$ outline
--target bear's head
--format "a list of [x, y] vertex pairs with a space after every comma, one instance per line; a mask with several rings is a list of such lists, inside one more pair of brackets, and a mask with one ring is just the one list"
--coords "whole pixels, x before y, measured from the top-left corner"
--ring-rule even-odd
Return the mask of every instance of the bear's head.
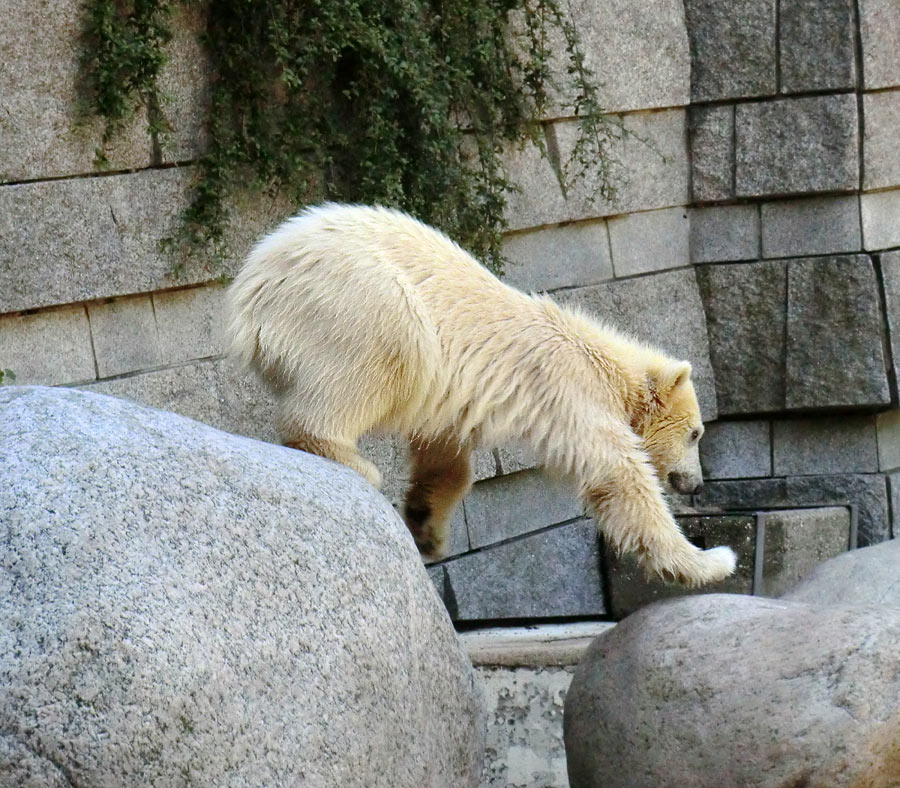
[[643, 438], [646, 450], [661, 482], [667, 490], [686, 494], [699, 493], [703, 482], [699, 453], [699, 441], [703, 434], [704, 428], [691, 376], [691, 366], [688, 362], [665, 359], [647, 371], [645, 406], [633, 426], [636, 432]]

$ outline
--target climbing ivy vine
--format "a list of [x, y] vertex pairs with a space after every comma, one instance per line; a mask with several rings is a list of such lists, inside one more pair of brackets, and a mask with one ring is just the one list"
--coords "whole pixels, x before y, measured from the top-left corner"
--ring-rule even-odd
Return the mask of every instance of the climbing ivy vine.
[[[164, 138], [168, 127], [158, 85], [177, 3], [202, 5], [208, 21], [204, 39], [212, 67], [207, 149], [199, 161], [199, 178], [175, 243], [189, 250], [223, 253], [229, 194], [248, 183], [261, 190], [277, 190], [298, 206], [322, 199], [393, 205], [445, 230], [497, 271], [502, 269], [501, 240], [507, 199], [514, 188], [503, 156], [512, 146], [533, 142], [546, 154], [539, 118], [547, 116], [555, 87], [575, 96], [574, 113], [581, 131], [570, 158], [559, 166], [562, 182], [570, 184], [590, 171], [597, 196], [612, 196], [608, 168], [611, 144], [620, 130], [606, 119], [598, 103], [595, 77], [586, 66], [577, 31], [558, 0], [161, 0], [87, 0], [84, 70], [94, 112], [106, 119], [105, 146], [140, 105], [146, 106], [152, 133]], [[553, 60], [563, 55], [568, 85], [552, 86]]]

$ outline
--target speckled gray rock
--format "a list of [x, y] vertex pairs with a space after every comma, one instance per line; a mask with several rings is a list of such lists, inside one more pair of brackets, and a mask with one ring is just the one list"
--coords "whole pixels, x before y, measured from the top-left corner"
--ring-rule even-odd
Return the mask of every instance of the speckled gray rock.
[[0, 785], [166, 786], [477, 786], [483, 746], [482, 708], [473, 673], [404, 526], [387, 503], [350, 470], [309, 455], [223, 433], [178, 416], [78, 390], [4, 387], [0, 397]]
[[821, 564], [810, 576], [782, 595], [783, 599], [817, 604], [850, 605], [885, 605], [900, 608], [900, 540], [894, 539], [883, 543], [845, 553]]
[[707, 595], [660, 603], [641, 610], [595, 640], [576, 671], [565, 702], [565, 739], [571, 788], [658, 788], [720, 788], [725, 785], [782, 788], [793, 786], [868, 786], [882, 788], [900, 784], [900, 762], [897, 758], [900, 682], [900, 610], [889, 608], [820, 606], [743, 596]]

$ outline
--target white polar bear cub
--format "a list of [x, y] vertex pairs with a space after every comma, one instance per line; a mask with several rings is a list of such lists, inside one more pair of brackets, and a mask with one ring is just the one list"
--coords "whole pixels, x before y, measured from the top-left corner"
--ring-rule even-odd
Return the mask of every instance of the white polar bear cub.
[[330, 204], [309, 209], [284, 223], [255, 246], [229, 290], [231, 347], [238, 357], [258, 370], [278, 399], [277, 426], [286, 445], [342, 462], [378, 487], [381, 475], [356, 449], [359, 437], [371, 431], [391, 432], [409, 438], [412, 458], [411, 485], [405, 500], [405, 519], [424, 556], [440, 557], [446, 549], [451, 511], [471, 487], [470, 452], [480, 443], [492, 446], [511, 440], [526, 441], [549, 468], [569, 479], [611, 543], [620, 551], [636, 551], [646, 570], [693, 586], [718, 580], [734, 571], [735, 553], [725, 547], [702, 551], [687, 541], [663, 501], [663, 484], [690, 493], [702, 482], [697, 444], [703, 429], [688, 362], [674, 360], [546, 297], [528, 296], [501, 282], [446, 236], [402, 213], [384, 208]]

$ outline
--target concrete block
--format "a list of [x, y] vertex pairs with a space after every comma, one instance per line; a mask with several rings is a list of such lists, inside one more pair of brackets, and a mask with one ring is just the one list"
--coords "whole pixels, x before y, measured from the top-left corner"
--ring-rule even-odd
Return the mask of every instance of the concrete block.
[[499, 468], [502, 475], [513, 473], [524, 470], [534, 469], [541, 464], [531, 449], [523, 445], [511, 445], [498, 447]]
[[780, 420], [773, 421], [773, 446], [774, 474], [778, 476], [788, 476], [875, 472], [879, 470], [877, 430], [875, 417], [870, 415]]
[[859, 196], [854, 195], [807, 198], [798, 200], [763, 203], [761, 207], [763, 257], [772, 258], [860, 251], [862, 243], [859, 204]]
[[220, 355], [226, 350], [223, 344], [224, 334], [223, 317], [225, 288], [217, 283], [207, 286], [154, 293], [152, 299], [157, 328], [160, 352], [163, 363], [177, 363]]
[[201, 258], [188, 263], [177, 280], [169, 274], [177, 259], [160, 251], [159, 241], [173, 233], [187, 204], [192, 168], [183, 167], [90, 178], [71, 179], [0, 187], [0, 313], [144, 292], [207, 281], [235, 270], [253, 239], [283, 216], [284, 204], [275, 198], [257, 196], [251, 204], [236, 197], [227, 242], [232, 255], [214, 272]]
[[485, 749], [485, 768], [481, 784], [485, 787], [528, 786], [547, 788], [568, 788], [567, 766], [563, 736], [563, 703], [575, 668], [514, 668], [476, 667], [476, 675], [484, 693], [487, 721]]
[[689, 243], [690, 227], [687, 208], [672, 208], [613, 217], [608, 220], [613, 269], [617, 278], [690, 265]]
[[576, 622], [529, 624], [521, 626], [505, 626], [483, 627], [458, 633], [460, 644], [474, 666], [479, 667], [533, 668], [577, 666], [595, 639], [616, 626], [613, 622], [589, 620]]
[[852, 0], [780, 0], [779, 15], [780, 92], [786, 93], [856, 88], [855, 49], [855, 9]]
[[607, 226], [605, 221], [588, 222], [543, 228], [535, 231], [509, 235], [504, 240], [503, 251], [509, 262], [506, 266], [504, 282], [527, 292], [552, 290], [557, 288], [592, 284], [611, 279], [613, 275]]
[[0, 368], [11, 370], [16, 376], [16, 385], [36, 384], [52, 385], [82, 382], [95, 379], [96, 372], [91, 342], [90, 326], [84, 307], [79, 305], [41, 312], [29, 315], [12, 315], [0, 316]]
[[900, 85], [900, 59], [896, 56], [900, 48], [900, 7], [895, 0], [860, 0], [859, 5], [863, 76], [865, 88], [872, 89], [896, 86]]
[[761, 515], [763, 553], [762, 560], [762, 573], [760, 587], [754, 590], [757, 595], [779, 597], [809, 575], [819, 564], [848, 550], [850, 546], [850, 513], [847, 507], [830, 507], [769, 512]]
[[887, 187], [900, 186], [900, 89], [884, 92], [864, 94], [863, 99], [864, 127], [863, 145], [864, 173], [863, 188], [869, 190]]
[[[674, 0], [661, 0], [655, 4], [652, 15], [628, 0], [575, 0], [567, 6], [579, 35], [587, 66], [597, 75], [601, 75], [598, 100], [601, 106], [611, 112], [682, 106], [690, 101], [690, 58], [683, 4]], [[552, 67], [559, 83], [567, 87], [568, 62], [562, 37], [554, 33], [551, 39]], [[569, 91], [555, 96], [556, 112], [569, 118], [573, 115], [573, 96]]]
[[736, 145], [735, 154], [735, 181], [737, 198], [857, 189], [859, 180], [857, 103], [853, 94], [838, 95], [785, 99], [736, 105], [735, 112]]
[[[77, 98], [83, 91], [79, 62], [82, 50], [83, 6], [78, 0], [37, 0], [27, 3], [4, 3], [4, 15], [11, 21], [0, 28], [0, 49], [3, 53], [4, 66], [0, 73], [0, 94], [3, 98], [0, 116], [0, 182], [31, 180], [94, 172], [96, 152], [102, 137], [102, 121], [82, 117], [77, 106]], [[150, 166], [152, 152], [145, 113], [140, 112], [124, 129], [107, 151], [110, 164], [115, 170]]]
[[900, 246], [900, 189], [860, 195], [864, 249], [872, 251]]
[[472, 452], [473, 481], [477, 481], [492, 478], [498, 475], [498, 462], [492, 449], [481, 447]]
[[881, 253], [879, 263], [885, 302], [889, 344], [894, 380], [900, 379], [898, 367], [900, 363], [900, 251]]
[[702, 412], [706, 420], [714, 420], [717, 414], [716, 391], [710, 357], [704, 310], [693, 269], [681, 269], [628, 280], [621, 280], [599, 285], [569, 290], [557, 294], [557, 300], [561, 303], [574, 305], [619, 329], [678, 358], [689, 360], [694, 368], [692, 374]]
[[784, 366], [786, 283], [786, 265], [782, 262], [756, 263], [697, 267], [697, 278], [705, 309], [712, 366], [714, 371], [720, 415], [737, 415], [778, 411], [784, 407]]
[[689, 112], [691, 164], [691, 193], [693, 202], [702, 202], [729, 199], [734, 193], [734, 132], [735, 112], [734, 105], [722, 106], [705, 106], [691, 107]]
[[769, 421], [720, 421], [707, 424], [705, 433], [700, 443], [701, 460], [705, 479], [719, 479], [765, 477], [772, 475], [771, 444], [771, 429]]
[[748, 594], [752, 592], [755, 562], [756, 516], [743, 514], [715, 516], [679, 516], [677, 520], [687, 538], [699, 546], [710, 547], [723, 545], [731, 547], [737, 555], [737, 567], [733, 575], [719, 582], [700, 589], [688, 589], [679, 585], [646, 577], [634, 556], [630, 554], [620, 556], [603, 546], [603, 572], [608, 584], [610, 613], [618, 621], [643, 606], [659, 600], [701, 593], [729, 593]]
[[220, 423], [215, 425], [229, 432], [280, 445], [280, 438], [275, 427], [275, 401], [271, 392], [255, 374], [238, 366], [229, 359], [223, 359], [205, 363], [211, 365], [214, 372], [215, 391], [220, 411]]
[[118, 299], [90, 304], [88, 309], [99, 377], [103, 378], [160, 366], [161, 356], [156, 324], [150, 295]]
[[690, 258], [692, 263], [701, 263], [752, 260], [758, 259], [760, 246], [760, 220], [758, 207], [754, 205], [733, 205], [693, 209], [690, 213]]
[[895, 472], [888, 475], [887, 479], [888, 483], [890, 503], [890, 511], [892, 520], [885, 539], [896, 539], [900, 533], [900, 499], [900, 473]]
[[584, 511], [575, 491], [552, 481], [539, 470], [530, 470], [483, 481], [476, 484], [464, 503], [465, 512], [471, 546], [477, 548], [485, 546], [581, 516]]
[[900, 468], [900, 409], [894, 409], [877, 414], [876, 419], [878, 454], [878, 470], [883, 471], [894, 470]]
[[788, 269], [786, 379], [785, 405], [788, 410], [848, 406], [888, 405], [891, 400], [883, 347], [884, 330], [877, 276], [870, 257], [859, 255], [791, 260]]
[[691, 87], [692, 100], [696, 102], [774, 94], [776, 89], [776, 4], [774, 0], [733, 0], [727, 3], [716, 0], [685, 0], [685, 13], [692, 54]]
[[542, 157], [539, 149], [531, 143], [522, 148], [509, 148], [504, 154], [504, 163], [518, 190], [509, 193], [507, 199], [506, 219], [509, 230], [519, 230], [570, 221], [584, 217], [577, 215], [582, 212], [583, 206], [568, 205], [561, 186], [559, 176], [550, 160]]
[[448, 609], [453, 620], [466, 621], [512, 618], [544, 618], [592, 615], [603, 615], [605, 610], [599, 564], [598, 539], [594, 522], [584, 519], [450, 560], [443, 564], [446, 571]]

